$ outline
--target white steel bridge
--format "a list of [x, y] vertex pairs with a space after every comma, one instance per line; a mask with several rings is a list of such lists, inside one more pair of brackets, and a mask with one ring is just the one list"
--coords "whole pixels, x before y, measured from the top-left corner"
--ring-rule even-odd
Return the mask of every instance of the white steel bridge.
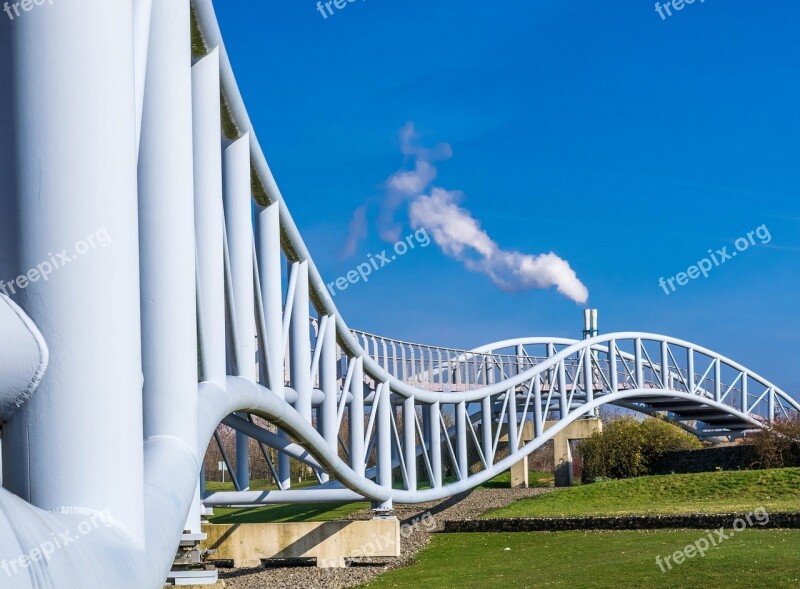
[[[28, 554], [27, 564], [11, 576], [0, 571], [0, 586], [16, 588], [158, 588], [164, 583], [183, 531], [199, 532], [201, 505], [371, 500], [377, 509], [446, 497], [469, 489], [506, 470], [570, 424], [609, 403], [649, 414], [665, 413], [698, 436], [735, 436], [800, 410], [795, 399], [746, 367], [700, 346], [666, 336], [631, 331], [582, 339], [522, 338], [464, 351], [404, 342], [351, 330], [336, 309], [271, 173], [236, 84], [210, 0], [64, 0], [0, 25], [2, 84], [0, 118], [0, 276], [30, 277], [12, 299], [0, 294], [0, 417], [3, 453], [3, 487], [0, 491], [0, 566]], [[203, 454], [220, 421], [237, 430], [237, 491], [201, 497], [199, 474]], [[248, 437], [281, 451], [274, 469], [279, 491], [248, 492]], [[42, 281], [29, 272], [62, 248], [102, 228], [111, 241]], [[288, 474], [290, 458], [312, 465], [321, 484], [294, 491]], [[107, 514], [103, 528], [82, 532], [99, 511]], [[522, 444], [522, 425], [532, 421], [536, 439]], [[48, 549], [65, 531], [81, 541]], [[265, 418], [277, 431], [261, 428], [249, 416]]]

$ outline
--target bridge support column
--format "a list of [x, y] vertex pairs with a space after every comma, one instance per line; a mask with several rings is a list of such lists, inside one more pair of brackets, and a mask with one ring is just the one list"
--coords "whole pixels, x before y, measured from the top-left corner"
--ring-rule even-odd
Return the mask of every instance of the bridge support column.
[[350, 466], [357, 475], [363, 477], [365, 472], [366, 462], [364, 435], [364, 392], [363, 369], [363, 358], [357, 358], [350, 361], [354, 363], [352, 370], [353, 374], [350, 386], [350, 391], [352, 395], [352, 400], [349, 407], [350, 449]]
[[[50, 368], [36, 393], [3, 428], [4, 487], [43, 509], [59, 512], [107, 511], [139, 544], [144, 542], [144, 523], [142, 387], [140, 320], [133, 21], [131, 2], [76, 1], [57, 3], [0, 25], [0, 47], [4, 48], [0, 72], [5, 82], [0, 95], [0, 277], [21, 276], [8, 291], [38, 326], [50, 349]], [[64, 250], [63, 254], [77, 259], [61, 270], [53, 253]]]
[[[237, 332], [237, 341], [233, 355], [236, 359], [235, 374], [251, 381], [256, 382], [255, 349], [255, 339], [256, 335], [254, 289], [252, 212], [250, 158], [250, 134], [245, 135], [226, 146], [223, 152], [223, 184], [224, 212], [230, 264], [233, 300], [229, 302], [235, 312], [235, 324]], [[247, 491], [250, 482], [249, 465], [249, 439], [240, 432], [236, 433], [236, 478], [242, 489]]]
[[[180, 438], [200, 457], [198, 445], [196, 262], [194, 216], [192, 82], [190, 43], [189, 1], [156, 3], [152, 10], [147, 67], [147, 81], [144, 96], [139, 157], [139, 231], [141, 294], [142, 361], [144, 377], [144, 439], [173, 435]], [[198, 486], [186, 526], [193, 533], [200, 534], [200, 507]]]
[[510, 470], [511, 479], [510, 486], [512, 488], [529, 488], [529, 462], [527, 454], [523, 459], [513, 465]]
[[[263, 299], [266, 332], [265, 336], [269, 366], [267, 371], [269, 389], [280, 399], [285, 399], [285, 349], [282, 332], [283, 318], [283, 305], [280, 234], [280, 212], [281, 202], [277, 201], [266, 207], [258, 207], [256, 219], [259, 274]], [[281, 452], [278, 456], [278, 486], [282, 489], [289, 489], [291, 485], [289, 457]], [[287, 435], [279, 430], [278, 434], [287, 439]]]
[[[192, 67], [192, 106], [195, 214], [195, 235], [203, 238], [196, 239], [198, 319], [201, 354], [201, 381], [211, 381], [224, 389], [226, 385], [226, 348], [223, 221], [222, 187], [219, 64], [218, 50], [215, 49]], [[199, 498], [205, 496], [205, 469], [200, 476]], [[199, 457], [202, 461], [206, 448], [199, 448]], [[189, 527], [193, 532], [200, 531]]]
[[[566, 428], [554, 436], [554, 471], [556, 487], [567, 487], [573, 484], [572, 464], [573, 464], [570, 441], [589, 438], [593, 433], [602, 431], [602, 423], [598, 418], [579, 419], [569, 424]], [[510, 468], [511, 480], [510, 488], [527, 488], [529, 484], [529, 463], [527, 455]], [[526, 444], [536, 438], [535, 425], [531, 422], [526, 422], [523, 427], [522, 436], [522, 443]], [[544, 429], [547, 430], [559, 422], [553, 421], [546, 421]], [[504, 441], [508, 438], [507, 433], [500, 439]]]
[[[596, 418], [576, 420], [555, 436], [554, 441], [555, 487], [571, 487], [573, 483], [573, 461], [570, 446], [570, 441], [589, 438], [593, 433], [602, 431], [602, 422]], [[557, 422], [547, 422], [546, 428], [550, 427]]]
[[383, 502], [374, 501], [376, 502], [371, 502], [371, 509], [373, 513], [373, 519], [383, 519], [394, 518], [393, 501], [390, 499]]
[[427, 410], [423, 408], [423, 415], [427, 417], [427, 422], [429, 442], [431, 467], [434, 479], [431, 483], [432, 488], [438, 488], [442, 486], [442, 466], [441, 443], [440, 404], [438, 401], [428, 405]]
[[574, 482], [573, 469], [573, 462], [569, 439], [562, 435], [558, 435], [554, 440], [554, 483], [556, 487], [567, 487], [572, 486]]
[[[392, 436], [390, 420], [393, 419], [391, 401], [391, 392], [388, 384], [382, 384], [377, 407], [373, 407], [373, 411], [377, 411], [377, 418], [375, 422], [376, 449], [378, 474], [376, 483], [385, 488], [392, 488]], [[374, 502], [372, 507], [376, 517], [391, 516], [393, 512], [392, 499], [380, 503]]]
[[312, 360], [311, 356], [309, 300], [309, 271], [307, 259], [289, 263], [296, 275], [296, 284], [291, 312], [289, 339], [290, 357], [290, 375], [292, 386], [298, 394], [295, 409], [307, 422], [312, 423], [312, 385], [310, 373]]
[[[321, 427], [323, 437], [333, 452], [338, 452], [338, 435], [339, 431], [338, 424], [337, 399], [339, 391], [337, 381], [337, 352], [336, 329], [336, 315], [330, 315], [327, 320], [325, 332], [322, 341], [317, 340], [317, 344], [322, 346], [319, 368], [320, 387], [325, 395], [321, 406], [317, 412], [317, 418]], [[330, 478], [327, 473], [321, 473], [321, 483], [329, 482]]]

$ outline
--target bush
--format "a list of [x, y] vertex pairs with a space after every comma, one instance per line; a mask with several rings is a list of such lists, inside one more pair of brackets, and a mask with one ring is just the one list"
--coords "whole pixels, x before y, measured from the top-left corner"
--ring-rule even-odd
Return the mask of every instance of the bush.
[[578, 450], [583, 459], [583, 482], [591, 482], [597, 480], [629, 478], [651, 474], [651, 466], [660, 456], [669, 451], [701, 448], [701, 444], [694, 436], [661, 419], [647, 419], [640, 421], [632, 417], [621, 417], [612, 420], [604, 425], [604, 430], [579, 443]]
[[757, 457], [757, 462], [755, 466], [762, 468], [783, 468], [797, 465], [800, 452], [800, 416], [795, 415], [790, 418], [776, 419], [771, 428], [766, 430], [761, 430], [748, 437], [754, 447]]

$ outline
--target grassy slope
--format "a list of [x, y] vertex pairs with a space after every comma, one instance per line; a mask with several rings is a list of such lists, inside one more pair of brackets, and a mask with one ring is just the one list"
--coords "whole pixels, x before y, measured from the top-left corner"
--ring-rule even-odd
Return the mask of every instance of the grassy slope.
[[669, 555], [700, 538], [704, 533], [694, 530], [687, 531], [526, 533], [508, 534], [436, 534], [431, 545], [419, 555], [415, 565], [383, 574], [365, 588], [430, 589], [460, 588], [501, 589], [530, 587], [599, 588], [645, 587], [649, 589], [699, 587], [724, 587], [728, 589], [749, 589], [753, 587], [783, 588], [800, 586], [799, 530], [756, 530], [742, 532], [707, 552], [703, 559], [698, 556], [662, 573], [655, 562], [655, 557]]
[[605, 482], [558, 490], [539, 497], [518, 501], [504, 508], [488, 513], [484, 517], [514, 517], [649, 514], [748, 512], [763, 505], [768, 512], [800, 510], [800, 468], [752, 471], [737, 471], [679, 475], [656, 476]]

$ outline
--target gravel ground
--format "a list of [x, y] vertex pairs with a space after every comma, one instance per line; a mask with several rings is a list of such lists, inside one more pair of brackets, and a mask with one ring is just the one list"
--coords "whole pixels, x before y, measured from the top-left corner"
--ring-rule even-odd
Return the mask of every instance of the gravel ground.
[[[321, 569], [314, 566], [282, 566], [252, 569], [220, 569], [220, 577], [230, 589], [342, 589], [357, 586], [386, 571], [408, 565], [414, 558], [415, 554], [427, 545], [431, 536], [431, 531], [442, 531], [445, 520], [459, 520], [473, 518], [491, 509], [502, 507], [516, 500], [550, 491], [545, 487], [526, 489], [478, 489], [441, 501], [420, 504], [396, 506], [395, 515], [410, 531], [401, 534], [401, 556], [397, 558], [382, 558], [360, 559], [343, 569]], [[351, 515], [348, 519], [366, 520], [372, 517], [370, 510], [362, 510]], [[420, 518], [429, 513], [433, 520]], [[415, 527], [412, 522], [419, 522]]]

